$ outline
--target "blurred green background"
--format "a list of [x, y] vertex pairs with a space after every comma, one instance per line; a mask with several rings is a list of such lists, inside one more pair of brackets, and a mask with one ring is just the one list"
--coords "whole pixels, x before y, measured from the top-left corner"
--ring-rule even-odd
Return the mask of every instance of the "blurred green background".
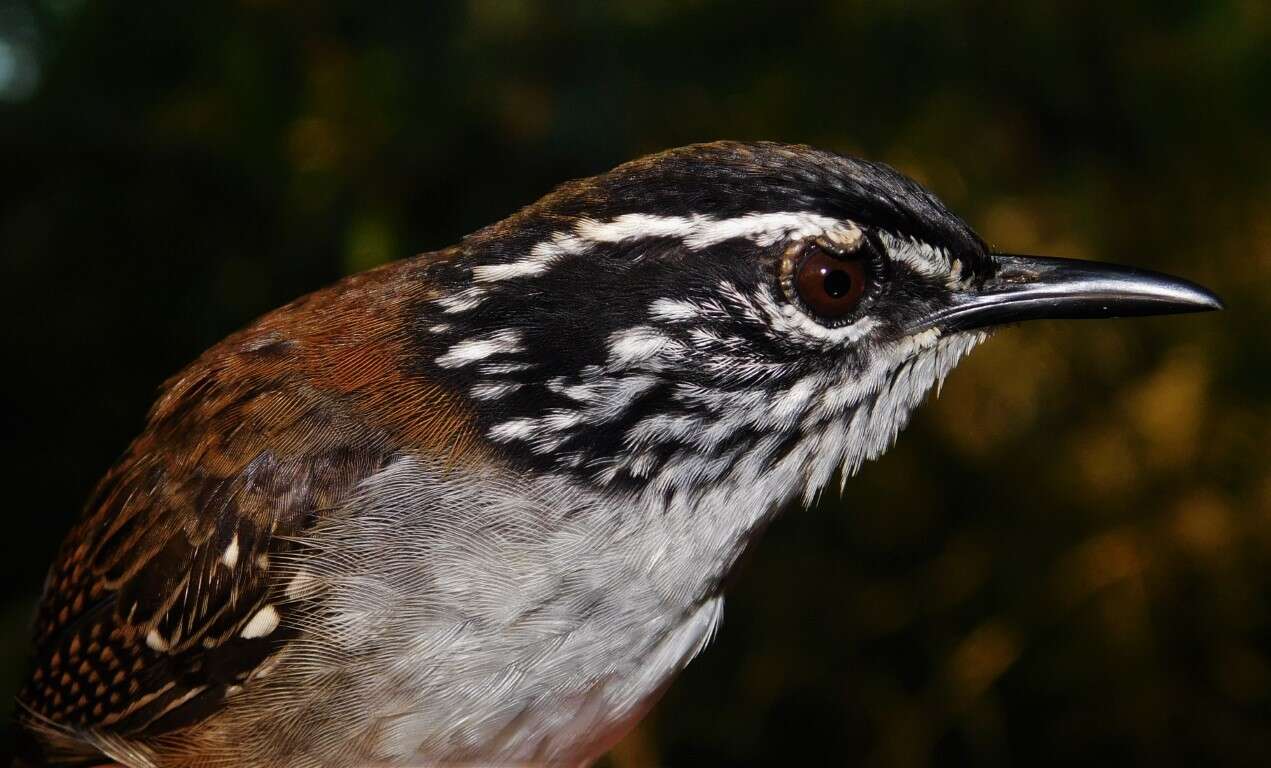
[[965, 362], [891, 452], [813, 510], [790, 510], [771, 530], [733, 589], [721, 637], [682, 677], [647, 721], [607, 759], [612, 766], [769, 765], [791, 760], [864, 766], [1126, 764], [1271, 765], [1271, 328], [1271, 3], [1259, 0], [1213, 2], [869, 3], [582, 2], [326, 3], [263, 0], [194, 4], [67, 0], [0, 0], [0, 239], [5, 375], [0, 378], [0, 436], [6, 497], [0, 556], [0, 697], [10, 699], [23, 673], [27, 626], [47, 561], [92, 485], [138, 430], [158, 384], [209, 345], [266, 310], [355, 270], [445, 245], [531, 201], [557, 183], [659, 148], [718, 138], [795, 140], [888, 162], [926, 183], [995, 245], [1012, 251], [1118, 260], [1186, 275], [1219, 291], [1230, 309], [1208, 316], [1026, 326], [1004, 331]]

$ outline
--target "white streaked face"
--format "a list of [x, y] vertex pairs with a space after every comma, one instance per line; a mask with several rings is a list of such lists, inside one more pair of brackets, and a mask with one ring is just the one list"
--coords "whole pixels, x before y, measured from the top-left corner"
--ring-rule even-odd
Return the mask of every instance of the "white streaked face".
[[841, 466], [847, 473], [886, 448], [921, 398], [984, 334], [963, 334], [943, 339], [938, 328], [911, 332], [915, 320], [938, 307], [975, 278], [962, 259], [935, 245], [846, 219], [813, 212], [780, 211], [721, 218], [708, 215], [664, 216], [628, 213], [606, 219], [582, 218], [544, 233], [533, 245], [514, 251], [472, 249], [469, 278], [435, 303], [431, 331], [437, 344], [432, 363], [474, 402], [487, 438], [516, 461], [579, 476], [604, 486], [681, 491], [724, 480], [753, 482], [779, 465], [811, 495]]

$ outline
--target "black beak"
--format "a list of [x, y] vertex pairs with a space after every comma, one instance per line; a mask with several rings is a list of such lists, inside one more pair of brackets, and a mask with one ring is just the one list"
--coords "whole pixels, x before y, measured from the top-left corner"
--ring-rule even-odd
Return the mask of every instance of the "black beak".
[[1080, 319], [1198, 312], [1223, 309], [1223, 303], [1214, 293], [1189, 281], [1149, 271], [1100, 262], [1043, 257], [996, 254], [997, 272], [978, 287], [961, 294], [951, 306], [925, 319], [923, 326], [958, 331], [1034, 319]]

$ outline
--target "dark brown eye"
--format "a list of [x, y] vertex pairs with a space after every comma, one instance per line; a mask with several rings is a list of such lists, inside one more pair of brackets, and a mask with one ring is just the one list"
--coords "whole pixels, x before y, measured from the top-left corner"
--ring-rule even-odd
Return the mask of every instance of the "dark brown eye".
[[866, 292], [870, 275], [869, 266], [865, 259], [848, 254], [841, 256], [828, 251], [815, 244], [809, 244], [795, 262], [792, 278], [793, 287], [801, 301], [815, 314], [826, 319], [837, 319], [847, 315], [857, 308]]

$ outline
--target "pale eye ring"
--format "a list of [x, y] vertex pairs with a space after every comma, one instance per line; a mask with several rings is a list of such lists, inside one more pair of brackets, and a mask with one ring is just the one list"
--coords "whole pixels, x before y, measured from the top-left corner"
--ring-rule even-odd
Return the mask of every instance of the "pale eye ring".
[[863, 237], [857, 247], [847, 253], [820, 239], [800, 242], [792, 245], [783, 256], [781, 267], [781, 284], [787, 299], [820, 321], [832, 324], [853, 314], [869, 295], [876, 279], [876, 266], [871, 258], [872, 251]]

